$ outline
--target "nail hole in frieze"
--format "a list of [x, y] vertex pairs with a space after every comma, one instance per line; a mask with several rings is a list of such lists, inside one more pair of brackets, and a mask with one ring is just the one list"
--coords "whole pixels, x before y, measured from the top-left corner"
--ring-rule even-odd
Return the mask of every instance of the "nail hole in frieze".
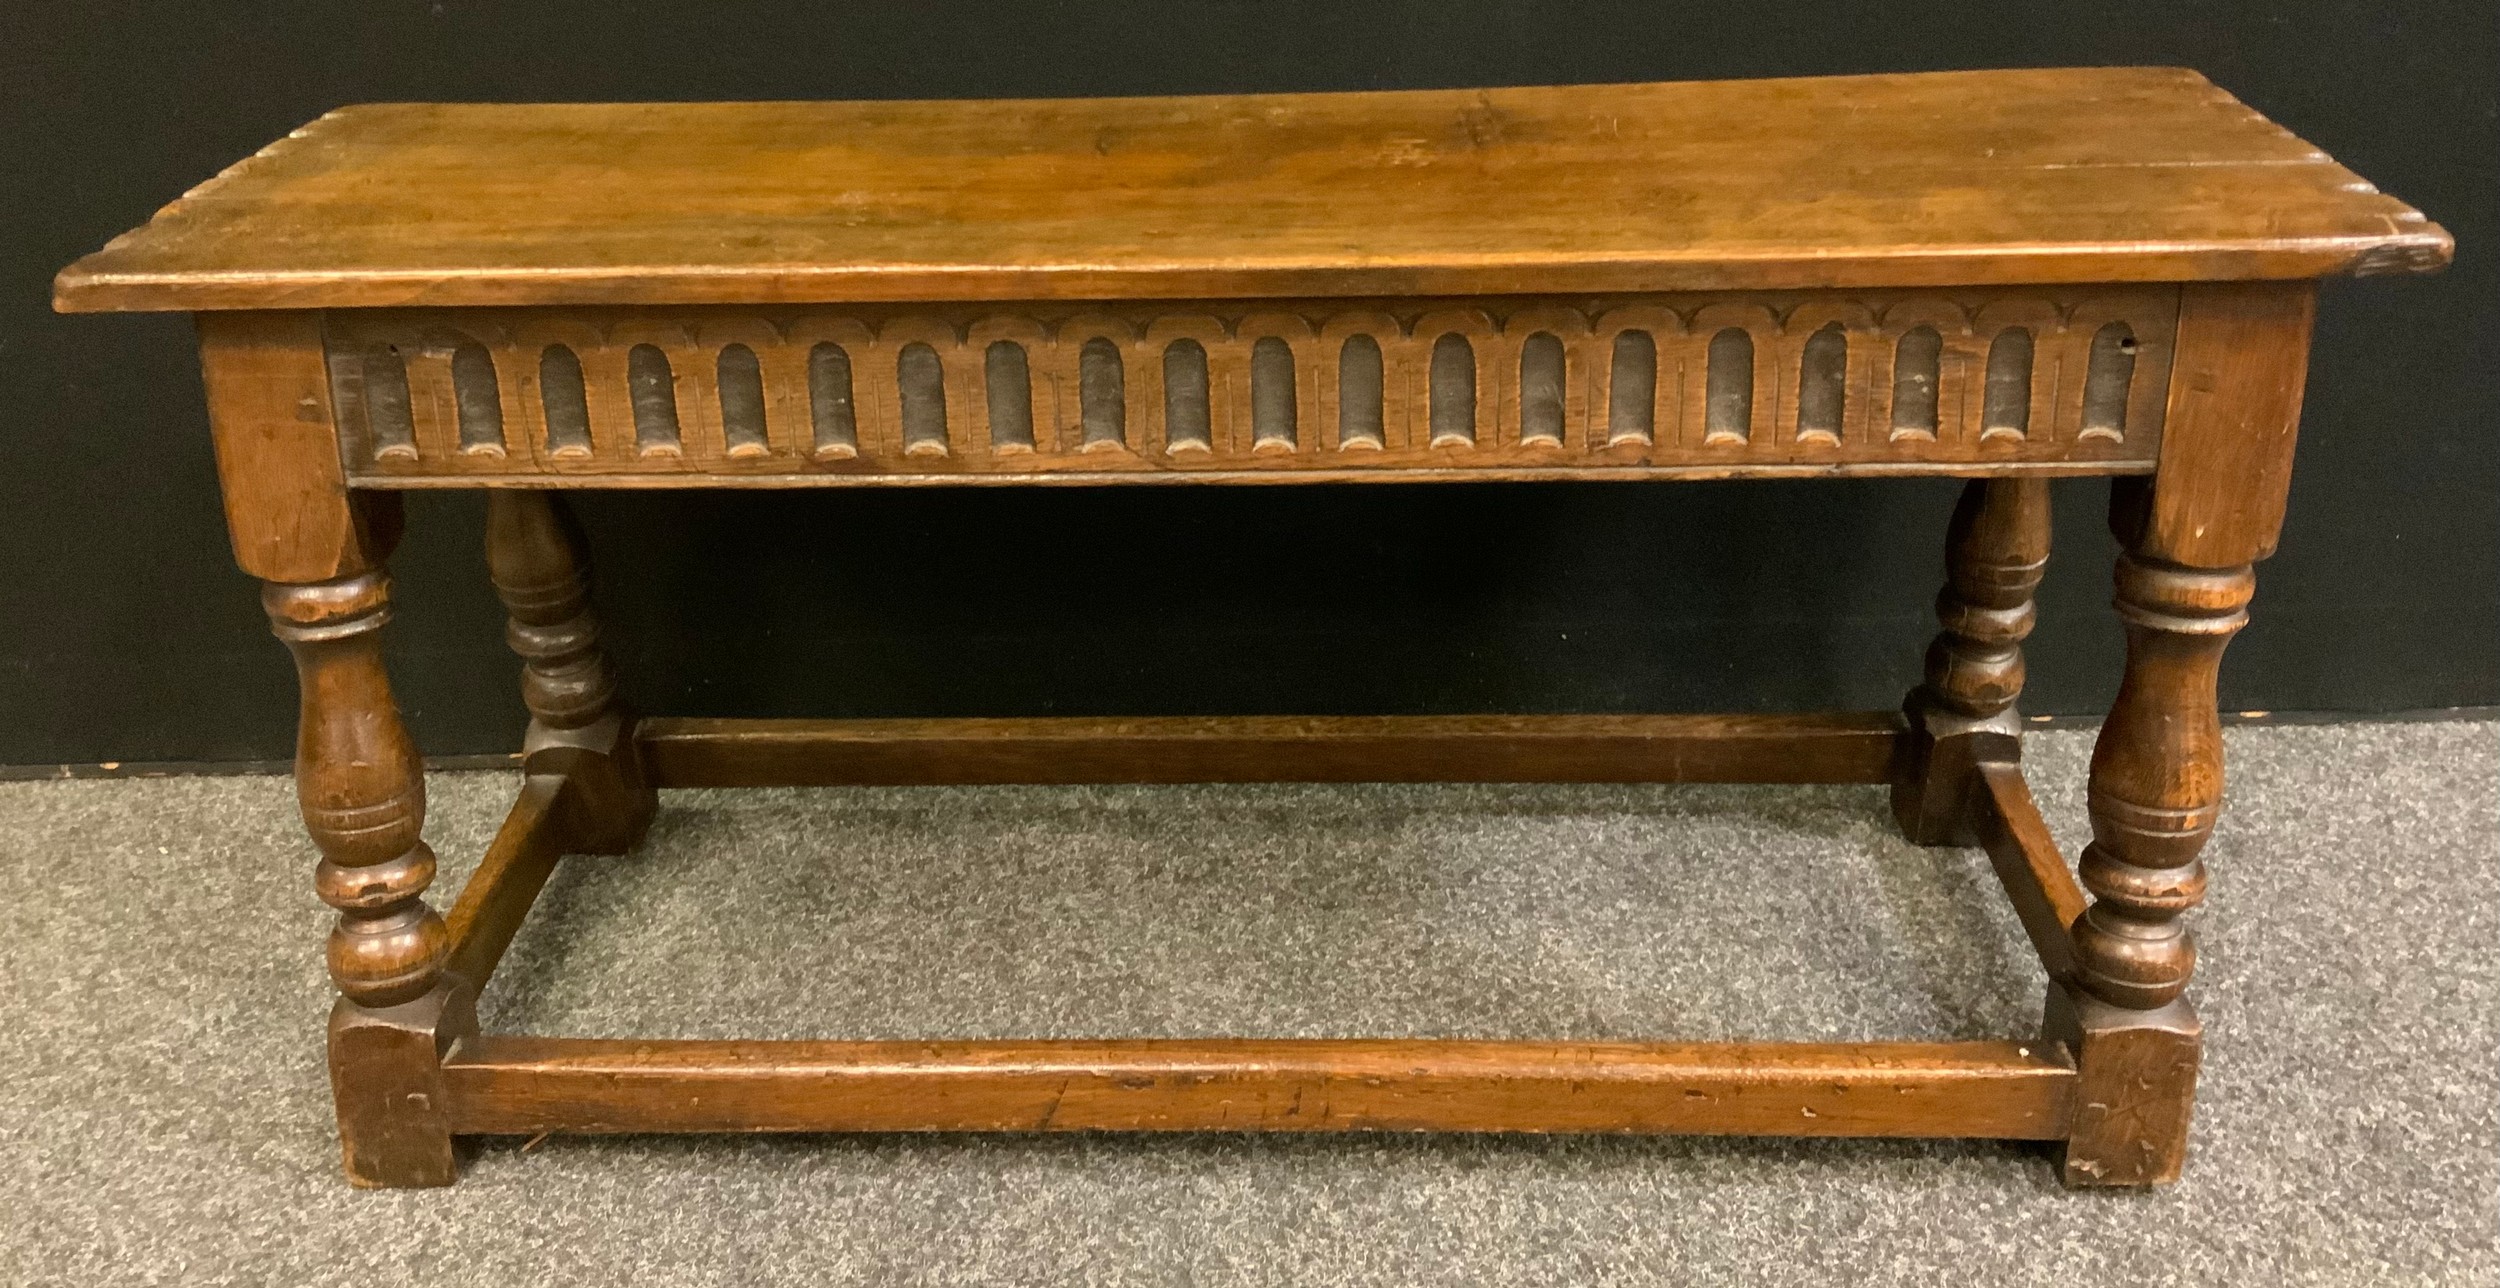
[[838, 343], [821, 342], [810, 348], [808, 374], [814, 456], [820, 459], [855, 458], [858, 448], [851, 357]]
[[1082, 346], [1079, 357], [1079, 396], [1082, 447], [1086, 449], [1122, 447], [1126, 444], [1126, 401], [1124, 368], [1119, 346], [1109, 338], [1093, 337]]
[[2125, 433], [2127, 409], [2136, 359], [2137, 344], [2131, 329], [2125, 322], [2110, 322], [2094, 334], [2088, 361], [2080, 436], [2123, 441]]
[[1196, 340], [1183, 338], [1169, 343], [1163, 355], [1165, 446], [1167, 452], [1211, 450], [1211, 427], [1208, 362], [1205, 350]]
[[766, 427], [764, 392], [759, 362], [752, 350], [744, 344], [734, 343], [723, 348], [716, 362], [716, 385], [727, 455], [736, 460], [767, 456], [770, 450]]
[[1942, 338], [1934, 327], [1921, 324], [1902, 335], [1896, 345], [1890, 415], [1890, 437], [1894, 439], [1934, 439], [1938, 432], [1939, 391]]
[[1029, 365], [1024, 347], [1014, 341], [1000, 340], [987, 345], [984, 356], [984, 384], [989, 423], [989, 443], [994, 451], [1031, 451], [1035, 445]]
[[1472, 445], [1475, 441], [1476, 373], [1473, 349], [1466, 336], [1447, 332], [1435, 342], [1431, 355], [1429, 377], [1430, 444], [1435, 447]]
[[546, 427], [545, 444], [549, 455], [558, 459], [583, 459], [593, 455], [584, 373], [578, 357], [570, 347], [558, 344], [543, 348], [539, 362], [539, 383], [540, 399]]
[[1272, 336], [1259, 339], [1252, 347], [1250, 383], [1254, 451], [1293, 450], [1298, 444], [1295, 357], [1289, 344], [1284, 339]]
[[1750, 334], [1742, 328], [1728, 327], [1716, 333], [1708, 346], [1705, 421], [1705, 442], [1715, 444], [1748, 442], [1752, 420], [1754, 346]]
[[461, 453], [500, 456], [505, 453], [504, 430], [499, 386], [493, 358], [483, 345], [471, 341], [456, 347], [450, 360]]
[[1520, 440], [1526, 444], [1558, 446], [1562, 443], [1565, 417], [1565, 351], [1560, 338], [1542, 330], [1528, 337], [1521, 349], [1519, 383]]
[[934, 349], [924, 341], [904, 345], [897, 357], [897, 382], [906, 455], [941, 456], [948, 454], [947, 413], [942, 361]]
[[1618, 333], [1611, 350], [1607, 440], [1609, 446], [1628, 443], [1651, 443], [1654, 439], [1655, 401], [1658, 376], [1657, 350], [1654, 338], [1647, 330], [1628, 330]]
[[628, 389], [636, 433], [637, 451], [643, 455], [671, 455], [683, 452], [673, 372], [667, 354], [651, 344], [637, 344], [628, 352]]
[[1802, 353], [1799, 372], [1797, 440], [1836, 445], [1840, 440], [1845, 411], [1848, 340], [1842, 324], [1832, 321], [1810, 336]]
[[1338, 380], [1338, 434], [1340, 448], [1382, 448], [1385, 444], [1384, 413], [1384, 367], [1381, 349], [1373, 336], [1360, 334], [1348, 337], [1340, 348]]
[[1999, 333], [1990, 346], [1986, 367], [1981, 436], [1985, 439], [2001, 437], [2024, 438], [2028, 435], [2034, 348], [2032, 333], [2026, 328], [2013, 327]]

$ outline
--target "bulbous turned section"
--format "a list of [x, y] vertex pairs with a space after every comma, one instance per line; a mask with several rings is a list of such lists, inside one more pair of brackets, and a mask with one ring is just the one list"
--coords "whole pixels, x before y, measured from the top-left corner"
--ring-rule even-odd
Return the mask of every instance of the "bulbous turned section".
[[378, 630], [388, 617], [388, 576], [377, 570], [323, 583], [266, 585], [262, 599], [275, 632], [296, 658], [301, 696], [296, 781], [305, 826], [324, 857], [316, 870], [316, 891], [339, 915], [326, 946], [330, 976], [341, 995], [369, 1008], [414, 1001], [434, 988], [448, 947], [448, 931], [423, 898], [435, 872], [435, 857], [421, 838], [425, 801], [420, 762], [391, 695], [379, 648]]
[[1966, 717], [1985, 720], [2012, 709], [2026, 678], [2021, 646], [2036, 624], [2035, 593], [2045, 571], [2050, 545], [2050, 515], [2045, 478], [1976, 480], [1964, 490], [1947, 535], [1947, 583], [1935, 603], [1941, 630], [1925, 656], [1924, 693], [1931, 703]]
[[2194, 569], [2127, 554], [2117, 564], [2117, 607], [2127, 631], [2127, 664], [2119, 693], [2095, 745], [2088, 798], [2094, 838], [2079, 861], [2078, 879], [2095, 900], [2073, 928], [2081, 984], [2094, 995], [2116, 1006], [2147, 1011], [2181, 997], [2193, 972], [2197, 950], [2181, 916], [2201, 902], [2207, 882], [2200, 854], [2219, 817], [2224, 772], [2217, 704], [2219, 661], [2231, 637], [2244, 626], [2255, 583], [2252, 568]]
[[565, 847], [572, 853], [624, 854], [638, 842], [656, 807], [656, 791], [642, 768], [630, 715], [617, 698], [617, 676], [601, 645], [600, 625], [591, 607], [586, 544], [558, 496], [546, 491], [502, 489], [489, 491], [485, 554], [490, 576], [509, 615], [506, 639], [524, 661], [520, 690], [532, 720], [524, 745], [524, 772], [562, 774], [568, 780]]
[[2047, 480], [2027, 477], [1974, 480], [1965, 487], [1947, 531], [1945, 585], [1935, 604], [1941, 630], [1926, 653], [1923, 680], [1904, 701], [1909, 728], [1895, 764], [1891, 802], [1906, 838], [1924, 845], [1970, 843], [1978, 763], [2018, 757], [2020, 728], [2013, 709], [2026, 677], [2021, 646], [2037, 619], [2033, 596], [2044, 572], [2051, 542]]
[[617, 690], [615, 674], [600, 645], [599, 625], [590, 605], [585, 545], [567, 513], [546, 492], [498, 489], [489, 492], [486, 553], [491, 579], [509, 615], [506, 640], [525, 662], [521, 685], [524, 702], [536, 721], [556, 729], [576, 729], [594, 723], [608, 711]]

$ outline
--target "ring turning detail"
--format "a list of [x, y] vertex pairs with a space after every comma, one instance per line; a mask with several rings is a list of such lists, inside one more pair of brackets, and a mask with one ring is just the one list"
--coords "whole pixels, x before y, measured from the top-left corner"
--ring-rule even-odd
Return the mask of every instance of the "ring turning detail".
[[[2046, 1143], [2071, 1185], [2165, 1183], [2185, 1160], [2204, 1033], [2190, 999], [2207, 842], [2225, 822], [2216, 683], [2284, 517], [2319, 277], [2437, 269], [2451, 254], [2447, 233], [2188, 70], [2117, 68], [1462, 91], [961, 103], [366, 105], [328, 114], [197, 189], [57, 279], [61, 309], [193, 311], [230, 536], [301, 681], [297, 780], [316, 892], [331, 908], [329, 1063], [347, 1178], [368, 1187], [452, 1184], [464, 1136], [654, 1131], [1566, 1131], [1990, 1137]], [[663, 787], [1274, 781], [1860, 783], [1914, 843], [1983, 849], [2036, 956], [2046, 1001], [2037, 1031], [1986, 1041], [1742, 1042], [1229, 1038], [969, 1041], [568, 1039], [482, 1030], [475, 1003], [559, 863], [634, 861]], [[586, 489], [1904, 476], [1964, 479], [1943, 535], [1935, 635], [1898, 710], [1828, 713], [735, 720], [630, 711], [568, 495]], [[389, 688], [382, 634], [405, 491], [486, 489], [485, 573], [503, 604], [528, 726], [515, 805], [446, 911], [433, 910], [422, 764]], [[2090, 843], [2070, 867], [2023, 777], [2019, 707], [2051, 544], [2052, 477], [2107, 475], [2124, 673], [2089, 767]]]

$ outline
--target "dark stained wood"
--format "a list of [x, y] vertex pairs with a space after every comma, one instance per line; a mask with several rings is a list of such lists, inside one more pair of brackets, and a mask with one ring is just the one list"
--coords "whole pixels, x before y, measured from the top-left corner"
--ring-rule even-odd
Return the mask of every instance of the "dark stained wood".
[[2116, 1006], [2153, 1009], [2180, 996], [2194, 967], [2195, 943], [2179, 918], [2201, 901], [2207, 880], [2199, 854], [2219, 818], [2222, 795], [2222, 741], [2216, 704], [2219, 663], [2228, 640], [2245, 625], [2255, 580], [2249, 567], [2200, 571], [2128, 556], [2119, 559], [2117, 607], [2127, 630], [2127, 661], [2118, 693], [2094, 746], [2088, 800], [2094, 838], [2079, 861], [2079, 879], [2095, 900], [2075, 929], [2081, 984], [2097, 997]]
[[1945, 476], [2057, 478], [2148, 474], [2152, 464], [2101, 460], [2006, 460], [1962, 463], [1906, 461], [1746, 461], [1598, 464], [1576, 461], [1529, 464], [1452, 465], [1440, 468], [1401, 464], [1382, 469], [1336, 461], [1198, 469], [1148, 469], [940, 470], [882, 473], [850, 471], [672, 474], [651, 472], [587, 475], [538, 472], [459, 476], [431, 474], [361, 475], [354, 485], [371, 495], [453, 489], [592, 489], [630, 491], [734, 488], [768, 490], [836, 487], [1084, 487], [1143, 484], [1253, 485], [1358, 483], [1695, 482], [1747, 479], [1874, 479]]
[[657, 808], [656, 785], [643, 761], [636, 722], [623, 710], [612, 710], [590, 725], [570, 729], [534, 724], [525, 739], [523, 757], [528, 772], [562, 774], [569, 786], [560, 804], [565, 853], [621, 856], [638, 845]]
[[1977, 836], [2051, 980], [2070, 980], [2074, 973], [2074, 954], [2070, 928], [2085, 910], [2086, 899], [2040, 815], [2018, 764], [2007, 762], [1981, 762], [1975, 772], [1981, 788]]
[[1983, 721], [2012, 711], [2026, 674], [2020, 646], [2037, 621], [2033, 596], [2046, 568], [2051, 534], [2048, 485], [2044, 479], [1975, 480], [1966, 485], [1947, 538], [1948, 583], [1937, 599], [1937, 613], [1943, 629], [1927, 654], [1924, 693], [1942, 710]]
[[656, 807], [656, 794], [643, 769], [631, 717], [615, 699], [616, 676], [600, 644], [598, 621], [590, 605], [587, 546], [559, 497], [537, 491], [495, 491], [488, 496], [486, 555], [491, 579], [508, 612], [507, 641], [524, 660], [521, 695], [533, 718], [523, 746], [525, 772], [561, 775], [567, 784], [563, 805], [566, 845], [574, 852], [620, 855], [638, 843]]
[[639, 728], [652, 779], [665, 786], [1138, 782], [1732, 782], [1873, 783], [1887, 780], [1899, 718], [1880, 712], [1819, 715], [1696, 716], [1196, 717], [901, 720], [792, 720], [648, 719]]
[[389, 690], [377, 633], [389, 614], [388, 576], [378, 567], [337, 580], [307, 584], [268, 583], [262, 598], [274, 630], [296, 658], [301, 696], [296, 782], [304, 823], [322, 855], [314, 877], [319, 896], [339, 912], [326, 945], [329, 974], [341, 996], [332, 1013], [329, 1052], [345, 1169], [352, 1183], [373, 1186], [440, 1185], [455, 1177], [436, 1064], [440, 1049], [474, 1026], [465, 982], [443, 971], [452, 936], [423, 896], [435, 873], [436, 858], [422, 838], [425, 800], [421, 765]]
[[508, 613], [507, 641], [525, 661], [520, 690], [534, 721], [558, 728], [580, 728], [607, 714], [615, 695], [616, 675], [600, 645], [598, 622], [590, 607], [587, 563], [580, 534], [557, 498], [536, 491], [498, 490], [488, 493], [485, 551], [490, 578]]
[[55, 305], [80, 310], [1448, 294], [2273, 278], [2428, 269], [2449, 259], [2448, 235], [2188, 70], [2106, 68], [1416, 92], [1018, 101], [710, 104], [372, 104], [334, 111], [231, 169], [60, 276]]
[[564, 850], [567, 797], [575, 790], [565, 775], [544, 773], [526, 775], [519, 795], [498, 832], [445, 917], [449, 946], [445, 970], [465, 981], [473, 993], [481, 993]]
[[[1413, 93], [979, 103], [375, 105], [336, 111], [205, 185], [57, 279], [62, 310], [195, 309], [230, 534], [302, 679], [298, 790], [333, 908], [330, 1062], [348, 1176], [359, 1185], [449, 1184], [459, 1132], [694, 1130], [1449, 1130], [1988, 1136], [2060, 1140], [2071, 1184], [2158, 1184], [2179, 1174], [2200, 1054], [2188, 929], [2223, 786], [2215, 675], [2283, 519], [2318, 275], [2435, 269], [2451, 255], [2447, 234], [2187, 71], [2104, 69]], [[1983, 844], [2052, 980], [2044, 1038], [2029, 1043], [1671, 1044], [1455, 1041], [675, 1042], [478, 1037], [473, 1005], [560, 853], [624, 853], [651, 818], [656, 785], [1498, 780], [1885, 783], [1913, 841]], [[1910, 475], [1972, 477], [1950, 531], [1939, 635], [1903, 717], [1876, 715], [782, 721], [632, 720], [590, 609], [587, 551], [552, 488]], [[428, 908], [423, 781], [378, 651], [402, 488], [490, 487], [487, 551], [532, 713], [520, 800], [446, 921]], [[2127, 671], [2091, 761], [2092, 842], [2070, 875], [2021, 778], [2016, 703], [2048, 535], [2047, 476], [2111, 474]]]
[[2126, 548], [2118, 560], [2115, 603], [2126, 630], [2127, 658], [2118, 694], [2095, 743], [2087, 794], [2093, 834], [2076, 874], [2093, 901], [2072, 927], [2077, 970], [2070, 986], [2052, 988], [2047, 1032], [2070, 1042], [2087, 1090], [2065, 1153], [2064, 1176], [2077, 1185], [2136, 1185], [2174, 1181], [2182, 1167], [2201, 1051], [2201, 1026], [2184, 995], [2197, 960], [2194, 937], [2181, 918], [2203, 900], [2207, 879], [2200, 855], [2222, 812], [2223, 756], [2217, 701], [2221, 654], [2246, 621], [2254, 589], [2253, 560], [2270, 552], [2281, 519], [2308, 336], [2310, 295], [2277, 291], [2207, 299], [2231, 324], [2215, 328], [2249, 351], [2232, 358], [2190, 358], [2179, 380], [2204, 387], [2187, 396], [2174, 384], [2173, 411], [2189, 435], [2151, 480], [2114, 488], [2110, 527]]
[[265, 581], [303, 583], [329, 580], [373, 569], [397, 537], [399, 508], [396, 497], [365, 497], [351, 503], [331, 412], [330, 379], [325, 367], [319, 317], [310, 313], [247, 313], [203, 314], [198, 320], [202, 372], [232, 548], [242, 570]]
[[2068, 1185], [2080, 1187], [2154, 1185], [2177, 1181], [2185, 1158], [2195, 1089], [2201, 1062], [2202, 1023], [2184, 998], [2145, 1011], [2116, 1006], [2053, 980], [2049, 987], [2046, 1028], [2049, 1039], [2063, 1042], [2075, 1057], [2080, 1079], [2074, 1093], [2072, 1127], [2061, 1151], [2061, 1175]]
[[[706, 478], [767, 487], [924, 480], [1149, 481], [1159, 476], [1303, 473], [1449, 478], [1497, 472], [1632, 477], [1780, 472], [1849, 473], [1956, 465], [1992, 470], [2150, 470], [2158, 459], [2181, 288], [2174, 284], [2082, 285], [1572, 296], [827, 306], [338, 310], [322, 315], [338, 422], [353, 485], [401, 487], [548, 479], [573, 487]], [[2087, 418], [2084, 372], [2108, 327], [2132, 338], [2129, 371], [2101, 386], [2103, 423]], [[1913, 413], [1891, 407], [1900, 342], [1914, 331], [1937, 338]], [[1734, 380], [1742, 426], [1711, 428], [1710, 381]], [[1811, 347], [1819, 343], [1817, 381], [1855, 383], [1859, 394], [1800, 402]], [[2021, 432], [1985, 428], [1983, 385], [2023, 410]], [[1098, 416], [1118, 410], [1122, 434], [1088, 436], [1084, 388], [1091, 362]], [[2015, 335], [2032, 361], [1985, 381], [1990, 354]], [[1532, 344], [1552, 359], [1535, 398], [1522, 378]]]
[[486, 1036], [466, 1041], [444, 1064], [455, 1130], [485, 1134], [645, 1131], [1291, 1131], [1696, 1132], [1786, 1135], [2064, 1137], [2072, 1112], [2073, 1069], [2056, 1043], [1694, 1044], [1561, 1043], [1436, 1040], [1183, 1040], [923, 1042], [683, 1042]]
[[2048, 484], [2044, 478], [1974, 480], [1966, 485], [1949, 527], [1946, 548], [1947, 581], [1935, 608], [1942, 629], [1926, 654], [1923, 683], [1904, 700], [1909, 729], [1893, 781], [1894, 813], [1908, 840], [1927, 845], [1967, 843], [1979, 818], [1977, 769], [1985, 762], [2017, 760], [2021, 728], [2015, 705], [2026, 677], [2021, 645], [2036, 623], [2035, 593], [2048, 560], [2051, 530]]
[[377, 569], [335, 581], [304, 585], [268, 584], [262, 599], [273, 628], [296, 658], [301, 695], [296, 781], [303, 821], [323, 856], [316, 872], [316, 890], [339, 914], [328, 939], [328, 973], [341, 994], [362, 1006], [381, 1007], [413, 1001], [433, 989], [448, 945], [444, 924], [422, 898], [435, 873], [436, 858], [421, 836], [425, 805], [422, 768], [390, 692], [376, 634], [389, 611], [387, 575]]
[[334, 1006], [328, 1030], [328, 1059], [346, 1178], [362, 1188], [446, 1187], [458, 1178], [453, 1136], [460, 1128], [439, 1065], [444, 1054], [476, 1028], [472, 993], [464, 982], [449, 977], [418, 999], [385, 1007], [364, 1007], [342, 997]]
[[2270, 557], [2285, 513], [2316, 299], [2314, 284], [2230, 284], [2192, 284], [2183, 290], [2179, 340], [2157, 482], [2137, 533], [2121, 533], [2146, 556], [2195, 567], [2226, 568]]
[[2111, 528], [2126, 548], [2118, 563], [2116, 605], [2127, 631], [2127, 662], [2120, 689], [2094, 748], [2088, 797], [2094, 837], [2077, 868], [2092, 905], [2074, 925], [2077, 994], [2053, 993], [2049, 1029], [2073, 1041], [2090, 1101], [2067, 1148], [2066, 1177], [2075, 1184], [2147, 1184], [2175, 1179], [2184, 1158], [2202, 1030], [2184, 996], [2196, 961], [2195, 940], [2181, 918], [2203, 900], [2207, 882], [2201, 852], [2220, 815], [2223, 795], [2222, 742], [2216, 707], [2221, 654], [2246, 619], [2254, 588], [2253, 562], [2273, 552], [2287, 494], [2314, 306], [2312, 285], [2204, 284], [2186, 286], [2160, 467], [2150, 480], [2125, 480], [2113, 490]]

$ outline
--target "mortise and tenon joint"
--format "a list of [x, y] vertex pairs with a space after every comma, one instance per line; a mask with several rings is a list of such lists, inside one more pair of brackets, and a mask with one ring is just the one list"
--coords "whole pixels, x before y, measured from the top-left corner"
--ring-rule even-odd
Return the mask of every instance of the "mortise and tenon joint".
[[[2282, 522], [2318, 277], [2438, 268], [2448, 235], [2189, 71], [2125, 68], [1413, 93], [918, 104], [368, 105], [335, 111], [251, 157], [60, 275], [59, 308], [195, 312], [230, 534], [302, 681], [297, 783], [332, 929], [330, 1063], [347, 1176], [363, 1186], [451, 1184], [461, 1136], [555, 1132], [1088, 1130], [1662, 1132], [1991, 1137], [2046, 1142], [2078, 1186], [2168, 1182], [2184, 1160], [2203, 1033], [2189, 1001], [2205, 845], [2223, 809], [2216, 673]], [[2048, 998], [2040, 1031], [1988, 1042], [1181, 1040], [916, 1042], [574, 1039], [480, 1032], [474, 1005], [557, 863], [634, 849], [666, 785], [1274, 781], [1803, 782], [1882, 786], [1912, 842], [1983, 848], [2039, 960]], [[563, 502], [571, 490], [1912, 477], [1967, 479], [1945, 533], [1935, 639], [1900, 710], [1829, 714], [813, 721], [634, 718], [591, 607], [588, 551]], [[519, 799], [463, 890], [437, 915], [420, 763], [388, 688], [381, 643], [401, 494], [426, 487], [487, 489], [486, 570], [506, 609], [529, 726]], [[2049, 554], [2051, 478], [2109, 476], [2126, 672], [2090, 764], [2091, 843], [2071, 869], [2036, 808], [2019, 761], [2023, 651]]]

